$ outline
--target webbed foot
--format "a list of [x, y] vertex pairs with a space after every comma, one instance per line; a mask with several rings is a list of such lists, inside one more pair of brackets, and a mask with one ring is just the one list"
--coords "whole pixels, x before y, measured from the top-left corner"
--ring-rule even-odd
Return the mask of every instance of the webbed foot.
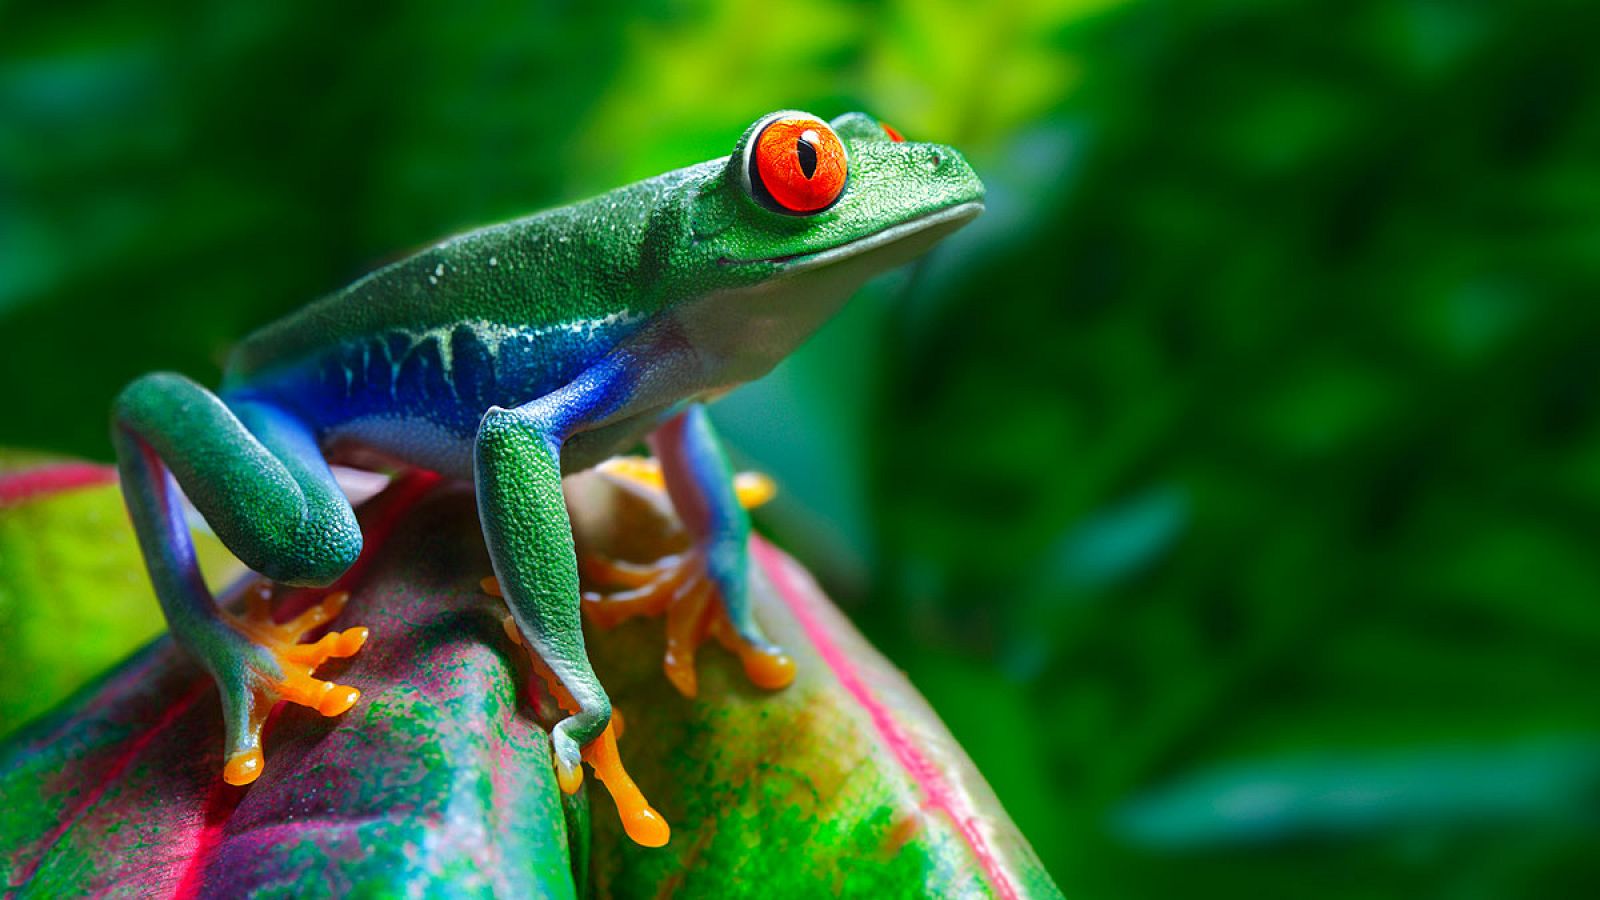
[[740, 635], [720, 600], [707, 568], [705, 551], [695, 548], [643, 565], [587, 555], [578, 564], [586, 582], [608, 586], [611, 590], [584, 591], [582, 603], [592, 622], [606, 629], [639, 615], [666, 616], [666, 649], [663, 661], [664, 673], [682, 695], [693, 698], [699, 686], [694, 662], [698, 648], [709, 636], [739, 658], [747, 676], [756, 686], [773, 691], [787, 686], [795, 677], [795, 663], [777, 646]]
[[324, 716], [336, 716], [350, 709], [360, 697], [359, 689], [313, 678], [314, 670], [329, 659], [353, 656], [363, 645], [370, 632], [365, 626], [330, 632], [311, 644], [298, 643], [304, 635], [336, 617], [349, 599], [348, 592], [330, 593], [315, 605], [284, 623], [274, 622], [267, 588], [248, 594], [243, 615], [223, 613], [235, 632], [243, 638], [232, 659], [216, 673], [223, 692], [229, 746], [223, 776], [228, 784], [243, 785], [253, 782], [265, 767], [261, 746], [261, 729], [270, 710], [280, 699], [315, 709]]
[[[600, 735], [581, 748], [581, 760], [589, 764], [616, 804], [625, 832], [638, 844], [648, 847], [661, 847], [670, 839], [670, 827], [664, 818], [650, 805], [623, 765], [616, 745], [623, 728], [622, 716], [613, 709], [609, 722]], [[580, 707], [539, 656], [524, 642], [513, 617], [508, 615], [503, 618], [503, 628], [512, 641], [525, 649], [533, 669], [544, 681], [550, 693], [569, 716], [577, 716]], [[563, 759], [557, 751], [557, 778], [562, 791], [570, 795], [579, 789], [583, 776], [581, 766]], [[498, 585], [491, 578], [483, 580], [486, 592], [498, 596]], [[557, 731], [573, 720], [569, 718], [558, 724]]]
[[[698, 545], [647, 564], [637, 564], [586, 553], [579, 558], [579, 570], [584, 582], [602, 588], [582, 592], [583, 606], [592, 622], [606, 629], [638, 615], [665, 616], [667, 646], [663, 663], [665, 674], [683, 696], [694, 697], [699, 686], [694, 662], [698, 648], [709, 636], [738, 657], [751, 683], [770, 691], [788, 686], [796, 675], [794, 661], [778, 647], [762, 639], [752, 626], [741, 632], [729, 614], [709, 569], [706, 548]], [[651, 491], [665, 492], [665, 484], [658, 461], [641, 457], [619, 457], [607, 461], [598, 468], [605, 475]], [[733, 480], [738, 503], [747, 509], [762, 505], [776, 494], [772, 479], [758, 473], [739, 473]]]

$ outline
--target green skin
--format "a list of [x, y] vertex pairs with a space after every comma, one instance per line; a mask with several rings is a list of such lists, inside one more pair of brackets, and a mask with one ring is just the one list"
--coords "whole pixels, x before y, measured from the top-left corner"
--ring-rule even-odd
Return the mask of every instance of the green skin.
[[830, 123], [848, 153], [848, 181], [834, 205], [810, 215], [782, 214], [761, 203], [746, 150], [774, 113], [750, 126], [731, 156], [668, 173], [586, 201], [458, 236], [386, 267], [247, 338], [233, 353], [217, 394], [175, 373], [152, 373], [133, 382], [115, 401], [112, 430], [126, 499], [157, 594], [175, 639], [211, 671], [222, 691], [227, 759], [257, 748], [254, 692], [283, 678], [276, 657], [226, 623], [200, 577], [174, 479], [231, 551], [254, 570], [283, 583], [318, 586], [333, 582], [355, 561], [362, 543], [352, 510], [332, 477], [328, 457], [365, 465], [382, 460], [428, 468], [475, 482], [483, 533], [503, 594], [523, 634], [580, 707], [551, 731], [556, 760], [565, 775], [577, 770], [581, 747], [602, 733], [612, 710], [583, 648], [576, 559], [560, 478], [648, 440], [660, 459], [672, 502], [696, 539], [723, 607], [745, 640], [770, 648], [751, 616], [745, 590], [747, 517], [734, 496], [731, 471], [700, 403], [770, 370], [839, 308], [867, 278], [915, 257], [980, 213], [984, 186], [957, 152], [945, 146], [893, 141], [871, 117], [852, 112]]

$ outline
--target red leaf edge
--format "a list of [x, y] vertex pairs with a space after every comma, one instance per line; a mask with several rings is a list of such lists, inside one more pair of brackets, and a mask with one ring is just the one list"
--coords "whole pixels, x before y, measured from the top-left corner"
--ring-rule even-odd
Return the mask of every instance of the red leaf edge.
[[962, 792], [956, 790], [938, 767], [932, 763], [861, 676], [847, 654], [837, 645], [810, 598], [814, 592], [804, 590], [799, 584], [791, 560], [759, 536], [751, 536], [751, 552], [770, 579], [773, 586], [833, 674], [869, 715], [880, 736], [902, 766], [925, 794], [929, 806], [943, 814], [953, 823], [968, 845], [997, 895], [1006, 900], [1017, 900], [1020, 895], [978, 826], [980, 817]]
[[116, 482], [117, 475], [114, 467], [90, 463], [72, 462], [45, 465], [16, 472], [0, 474], [0, 508], [16, 505], [26, 501], [72, 490]]

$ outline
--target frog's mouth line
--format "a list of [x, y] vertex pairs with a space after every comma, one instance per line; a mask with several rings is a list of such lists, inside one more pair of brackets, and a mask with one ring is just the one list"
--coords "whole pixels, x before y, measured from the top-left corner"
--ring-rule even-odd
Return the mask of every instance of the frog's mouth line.
[[974, 218], [984, 210], [983, 201], [968, 201], [951, 206], [893, 225], [841, 244], [819, 250], [762, 258], [747, 259], [719, 258], [717, 264], [728, 266], [762, 264], [795, 264], [784, 268], [788, 272], [812, 268], [888, 245], [929, 229], [944, 225], [952, 226], [951, 230]]

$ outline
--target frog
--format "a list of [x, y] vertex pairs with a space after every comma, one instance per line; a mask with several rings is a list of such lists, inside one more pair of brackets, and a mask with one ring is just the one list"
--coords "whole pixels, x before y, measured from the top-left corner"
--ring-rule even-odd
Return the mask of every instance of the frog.
[[[456, 235], [398, 259], [246, 337], [232, 349], [215, 392], [180, 373], [156, 372], [133, 379], [113, 401], [110, 432], [125, 503], [171, 638], [214, 679], [222, 699], [224, 782], [249, 785], [266, 770], [261, 729], [269, 708], [283, 700], [338, 717], [359, 702], [360, 689], [316, 678], [317, 666], [358, 653], [370, 631], [356, 626], [301, 640], [338, 616], [345, 595], [335, 592], [289, 623], [278, 623], [260, 601], [237, 613], [220, 607], [198, 569], [184, 497], [243, 565], [279, 585], [327, 587], [349, 570], [362, 550], [363, 534], [332, 466], [413, 467], [471, 484], [497, 593], [509, 608], [508, 631], [528, 652], [563, 707], [548, 735], [559, 788], [569, 796], [581, 786], [585, 761], [608, 786], [625, 781], [613, 738], [611, 702], [589, 661], [582, 624], [584, 606], [614, 602], [622, 616], [642, 604], [672, 612], [685, 602], [709, 609], [663, 666], [681, 693], [694, 694], [693, 646], [710, 633], [737, 652], [752, 683], [779, 691], [795, 678], [794, 660], [765, 636], [753, 613], [747, 586], [751, 523], [705, 403], [769, 372], [844, 306], [869, 278], [918, 258], [984, 210], [984, 185], [960, 153], [945, 144], [912, 141], [864, 112], [825, 119], [787, 108], [761, 117], [744, 130], [728, 156], [678, 169], [578, 202]], [[607, 572], [635, 586], [612, 597], [584, 596], [562, 478], [597, 466], [643, 443], [653, 451], [669, 502], [693, 540], [691, 549], [652, 567], [614, 562]], [[647, 847], [665, 844], [671, 828], [646, 802], [621, 811], [628, 836]]]

